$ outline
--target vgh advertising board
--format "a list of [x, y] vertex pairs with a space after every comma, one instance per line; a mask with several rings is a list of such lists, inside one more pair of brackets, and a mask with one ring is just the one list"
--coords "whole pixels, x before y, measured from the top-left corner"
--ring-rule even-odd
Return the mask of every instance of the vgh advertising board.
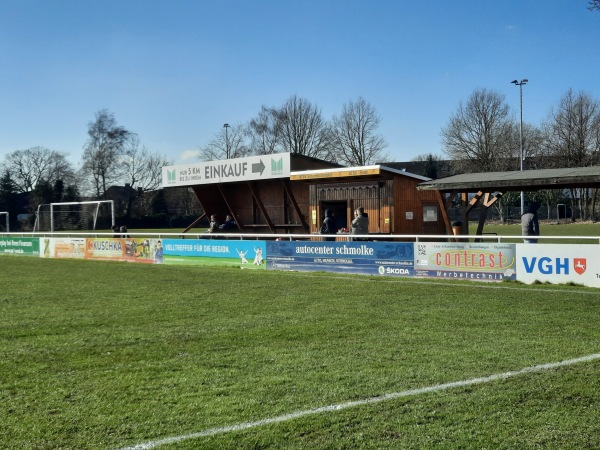
[[600, 287], [600, 257], [599, 253], [600, 247], [596, 244], [517, 244], [517, 280], [527, 283], [532, 283], [536, 281], [559, 284], [568, 283], [575, 283], [593, 287]]

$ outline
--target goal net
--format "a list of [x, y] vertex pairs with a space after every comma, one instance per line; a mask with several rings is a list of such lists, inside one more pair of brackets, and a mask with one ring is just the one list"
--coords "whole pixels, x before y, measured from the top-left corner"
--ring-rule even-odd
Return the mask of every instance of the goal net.
[[109, 229], [115, 224], [114, 203], [111, 199], [98, 201], [68, 202], [44, 204], [39, 205], [37, 210], [34, 231], [48, 231], [52, 232], [57, 231]]

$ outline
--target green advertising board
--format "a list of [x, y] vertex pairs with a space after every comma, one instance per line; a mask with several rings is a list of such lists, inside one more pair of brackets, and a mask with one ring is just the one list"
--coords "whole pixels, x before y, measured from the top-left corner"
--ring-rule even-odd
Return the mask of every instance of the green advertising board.
[[33, 256], [40, 256], [40, 242], [39, 238], [11, 237], [0, 237], [0, 254], [9, 254]]

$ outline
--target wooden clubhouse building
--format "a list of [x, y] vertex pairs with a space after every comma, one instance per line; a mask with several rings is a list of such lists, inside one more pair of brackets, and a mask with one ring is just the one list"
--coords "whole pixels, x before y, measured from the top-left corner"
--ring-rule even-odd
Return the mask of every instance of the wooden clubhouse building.
[[382, 164], [362, 167], [346, 167], [306, 156], [288, 153], [280, 153], [242, 158], [163, 167], [163, 187], [191, 187], [199, 201], [205, 213], [187, 229], [195, 227], [199, 221], [213, 214], [222, 222], [228, 214], [234, 218], [241, 232], [268, 234], [318, 234], [326, 209], [332, 209], [338, 230], [349, 229], [354, 209], [363, 207], [369, 218], [369, 234], [444, 234], [446, 230], [436, 191], [417, 190], [417, 185], [430, 179]]

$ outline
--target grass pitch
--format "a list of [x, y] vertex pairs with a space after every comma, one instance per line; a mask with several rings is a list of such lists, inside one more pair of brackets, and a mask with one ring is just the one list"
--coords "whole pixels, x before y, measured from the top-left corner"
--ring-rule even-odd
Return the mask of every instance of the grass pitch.
[[[0, 447], [10, 449], [100, 449], [121, 448], [259, 420], [377, 396], [517, 370], [526, 367], [600, 353], [600, 290], [579, 287], [430, 281], [389, 278], [242, 270], [230, 268], [153, 265], [0, 256], [0, 424]], [[298, 417], [282, 422], [177, 441], [159, 447], [167, 449], [230, 448], [337, 448], [589, 448], [600, 447], [600, 359], [501, 380]]]

